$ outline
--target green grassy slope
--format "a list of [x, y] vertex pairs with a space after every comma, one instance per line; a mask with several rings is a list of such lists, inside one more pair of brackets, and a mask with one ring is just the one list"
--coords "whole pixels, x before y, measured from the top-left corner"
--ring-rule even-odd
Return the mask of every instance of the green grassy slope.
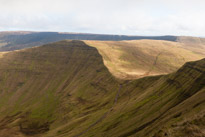
[[0, 61], [0, 136], [25, 137], [25, 136], [44, 137], [97, 137], [117, 137], [138, 136], [142, 137], [153, 136], [175, 136], [204, 135], [204, 122], [205, 92], [205, 59], [198, 61], [187, 63], [176, 72], [168, 75], [145, 77], [137, 80], [125, 81], [115, 79], [109, 72], [103, 63], [103, 59], [95, 48], [87, 46], [83, 41], [62, 41], [38, 47], [12, 52], [4, 54]]
[[141, 79], [124, 84], [119, 97], [117, 105], [115, 106], [113, 110], [106, 119], [88, 132], [82, 136], [84, 137], [91, 136], [96, 136], [102, 137], [106, 136], [119, 137], [125, 137], [129, 136], [138, 137], [144, 137], [153, 136], [157, 137], [161, 136], [163, 137], [168, 136], [172, 137], [187, 136], [205, 136], [204, 130], [205, 110], [204, 112], [205, 104], [205, 99], [204, 101], [205, 93], [205, 59], [195, 62], [191, 62], [186, 64], [180, 69], [175, 73], [169, 75], [158, 77], [149, 77]]
[[[4, 56], [0, 61], [0, 98], [1, 96], [0, 105], [0, 116], [2, 120], [0, 123], [0, 128], [9, 128], [11, 125], [22, 126], [22, 132], [26, 134], [30, 132], [33, 134], [39, 132], [44, 132], [47, 128], [51, 128], [50, 124], [54, 122], [57, 126], [58, 124], [62, 125], [63, 122], [72, 120], [70, 118], [76, 119], [85, 113], [84, 109], [93, 105], [97, 107], [101, 105], [105, 107], [111, 103], [107, 101], [115, 95], [115, 89], [119, 86], [103, 64], [102, 59], [95, 48], [89, 47], [82, 42], [78, 41], [62, 41], [60, 42], [51, 44], [36, 48], [13, 52], [4, 55]], [[105, 103], [100, 101], [103, 97]]]

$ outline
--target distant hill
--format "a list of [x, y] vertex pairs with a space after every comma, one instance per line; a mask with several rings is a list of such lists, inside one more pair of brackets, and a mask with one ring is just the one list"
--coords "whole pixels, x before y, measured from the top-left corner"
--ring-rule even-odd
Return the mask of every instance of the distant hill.
[[205, 59], [187, 63], [175, 72], [167, 75], [153, 76], [130, 81], [117, 79], [112, 76], [104, 64], [101, 56], [96, 48], [88, 46], [84, 41], [62, 41], [41, 46], [7, 53], [2, 53], [0, 60], [0, 136], [23, 137], [96, 137], [125, 137], [129, 136], [152, 137], [164, 137], [169, 136], [173, 137], [186, 136], [205, 136], [204, 130], [205, 122]]
[[205, 55], [205, 38], [193, 37], [179, 37], [178, 36], [177, 41], [183, 44], [184, 45], [183, 47], [196, 53], [198, 53], [204, 55]]
[[205, 58], [205, 44], [201, 44], [197, 41], [192, 45], [188, 45], [192, 42], [183, 43], [179, 42], [175, 42], [160, 40], [131, 40], [129, 41], [84, 41], [89, 45], [97, 48], [99, 52], [103, 57], [104, 62], [106, 66], [107, 66], [109, 70], [115, 77], [123, 79], [134, 79], [147, 76], [156, 75], [166, 74], [171, 73], [175, 71], [179, 68], [185, 63], [189, 61], [193, 61]]
[[19, 31], [21, 32], [0, 32], [0, 51], [10, 51], [18, 49], [28, 48], [29, 47], [38, 46], [49, 43], [67, 39], [70, 40], [89, 40], [112, 41], [129, 40], [133, 40], [148, 39], [161, 40], [176, 41], [178, 37], [172, 36], [136, 36], [116, 35], [112, 35], [94, 34], [68, 33], [48, 32], [23, 32]]

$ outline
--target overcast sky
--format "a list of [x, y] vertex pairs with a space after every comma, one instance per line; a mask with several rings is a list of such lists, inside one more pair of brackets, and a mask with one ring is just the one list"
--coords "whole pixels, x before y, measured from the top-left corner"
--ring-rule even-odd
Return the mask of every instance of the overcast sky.
[[16, 30], [35, 31], [48, 31], [93, 33], [114, 34], [137, 35], [182, 35], [205, 36], [205, 0], [0, 0], [0, 31], [12, 31]]

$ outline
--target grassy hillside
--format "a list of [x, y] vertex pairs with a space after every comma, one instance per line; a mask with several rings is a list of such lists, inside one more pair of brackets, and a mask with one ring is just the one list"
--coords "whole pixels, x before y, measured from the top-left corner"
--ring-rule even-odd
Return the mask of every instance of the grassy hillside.
[[108, 69], [104, 66], [102, 58], [96, 49], [87, 45], [81, 41], [63, 41], [39, 47], [17, 51], [6, 53], [0, 59], [0, 132], [0, 136], [23, 137], [31, 136], [38, 137], [89, 137], [123, 137], [132, 136], [149, 137], [168, 136], [172, 137], [185, 136], [204, 136], [205, 100], [205, 59], [199, 61], [187, 63], [176, 72], [168, 75], [147, 77], [136, 80], [128, 81], [117, 80], [109, 73]]
[[[156, 75], [167, 74], [175, 71], [182, 66], [185, 62], [197, 60], [201, 59], [205, 57], [205, 55], [198, 53], [194, 52], [191, 48], [185, 48], [187, 45], [181, 43], [175, 42], [163, 41], [157, 40], [137, 40], [135, 41], [84, 41], [89, 45], [97, 48], [102, 56], [105, 64], [108, 68], [111, 73], [118, 78], [125, 79], [134, 79], [147, 76]], [[196, 46], [195, 49], [203, 51], [201, 47]]]
[[205, 38], [189, 37], [178, 37], [177, 40], [179, 42], [182, 44], [184, 48], [192, 51], [195, 53], [203, 55], [205, 55]]

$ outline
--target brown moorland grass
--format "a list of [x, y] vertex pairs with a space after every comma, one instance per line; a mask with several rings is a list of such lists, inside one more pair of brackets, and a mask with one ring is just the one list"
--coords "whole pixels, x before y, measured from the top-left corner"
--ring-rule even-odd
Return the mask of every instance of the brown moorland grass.
[[129, 41], [85, 41], [85, 43], [98, 49], [99, 53], [103, 56], [104, 63], [108, 68], [111, 73], [116, 77], [120, 79], [134, 79], [143, 77], [148, 76], [158, 75], [171, 73], [175, 71], [179, 68], [185, 63], [189, 61], [193, 61], [201, 59], [205, 57], [205, 55], [194, 52], [196, 49], [203, 51], [202, 47], [195, 46], [195, 48], [186, 48], [188, 44], [184, 44], [177, 42], [173, 42], [158, 40], [133, 40]]

